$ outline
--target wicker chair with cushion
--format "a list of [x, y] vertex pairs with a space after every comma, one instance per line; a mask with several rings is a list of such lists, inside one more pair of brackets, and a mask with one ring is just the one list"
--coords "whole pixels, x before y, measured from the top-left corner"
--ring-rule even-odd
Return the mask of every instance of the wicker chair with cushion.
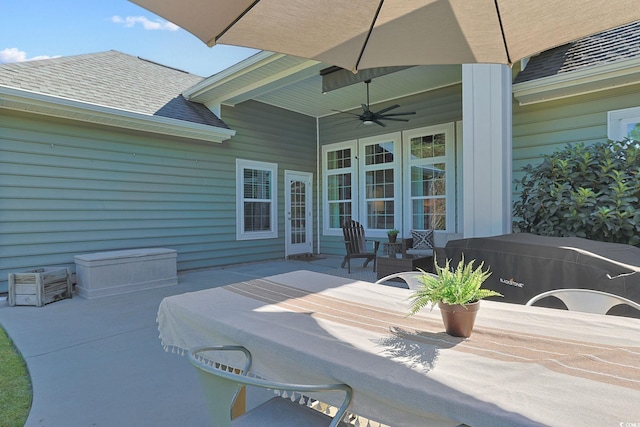
[[[366, 259], [362, 267], [366, 267], [370, 261], [373, 261], [373, 271], [376, 272], [376, 266], [377, 252], [379, 248], [380, 242], [365, 239], [364, 227], [356, 221], [352, 220], [345, 223], [342, 227], [343, 231], [346, 254], [340, 268], [344, 268], [345, 264], [348, 264], [348, 270], [351, 274], [350, 263], [351, 259], [355, 258]], [[372, 247], [372, 251], [367, 249], [367, 242], [371, 242]]]
[[407, 254], [423, 256], [433, 256], [434, 250], [434, 230], [411, 230], [411, 238], [403, 239], [403, 253]]

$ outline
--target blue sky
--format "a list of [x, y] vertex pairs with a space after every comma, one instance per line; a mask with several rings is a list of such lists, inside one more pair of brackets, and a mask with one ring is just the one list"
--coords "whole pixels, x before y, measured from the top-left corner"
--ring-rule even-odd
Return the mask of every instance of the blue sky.
[[138, 6], [125, 0], [2, 0], [0, 4], [0, 63], [15, 62], [40, 58], [46, 58], [116, 50], [206, 77], [218, 72], [257, 52], [256, 50], [221, 45], [209, 48], [194, 36]]

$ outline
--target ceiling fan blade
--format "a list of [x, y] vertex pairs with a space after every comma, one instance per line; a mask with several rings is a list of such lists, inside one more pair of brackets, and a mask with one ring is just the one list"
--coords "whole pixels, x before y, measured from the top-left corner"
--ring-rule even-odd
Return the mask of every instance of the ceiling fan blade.
[[374, 112], [370, 110], [369, 89], [370, 80], [366, 80], [367, 94], [367, 102], [361, 104], [363, 112], [359, 114], [346, 111], [336, 110], [331, 110], [341, 113], [357, 117], [362, 122], [358, 125], [365, 124], [374, 123], [382, 127], [387, 127], [381, 120], [386, 120], [408, 122], [408, 119], [394, 118], [398, 116], [414, 115], [417, 112], [392, 113], [384, 114], [399, 107], [399, 104], [395, 104], [382, 109], [380, 111]]
[[355, 116], [360, 116], [360, 114], [358, 114], [350, 112], [338, 110], [333, 109], [332, 111], [340, 113], [347, 114]]
[[404, 119], [389, 117], [379, 117], [375, 120], [384, 120], [399, 121], [406, 122], [410, 121], [408, 119]]
[[388, 107], [374, 113], [379, 115], [396, 108], [397, 108], [401, 106], [398, 104], [394, 105], [393, 105], [389, 107]]
[[394, 113], [381, 115], [377, 113], [375, 114], [379, 117], [389, 117], [405, 115], [414, 115], [417, 113], [415, 112], [404, 112], [402, 113]]

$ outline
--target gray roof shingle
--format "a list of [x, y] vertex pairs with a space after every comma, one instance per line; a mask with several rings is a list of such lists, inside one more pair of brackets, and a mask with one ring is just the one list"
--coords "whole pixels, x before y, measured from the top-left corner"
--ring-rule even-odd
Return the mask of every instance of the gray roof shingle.
[[186, 100], [180, 93], [205, 79], [192, 74], [120, 52], [114, 50], [105, 52], [17, 63], [0, 64], [0, 85], [137, 113], [171, 118], [179, 120], [228, 129], [228, 126], [204, 105]]
[[587, 37], [576, 41], [544, 52], [531, 58], [525, 69], [519, 73], [514, 82], [519, 83], [574, 71], [596, 65], [612, 63], [620, 60], [634, 58], [640, 56], [640, 20], [636, 22]]

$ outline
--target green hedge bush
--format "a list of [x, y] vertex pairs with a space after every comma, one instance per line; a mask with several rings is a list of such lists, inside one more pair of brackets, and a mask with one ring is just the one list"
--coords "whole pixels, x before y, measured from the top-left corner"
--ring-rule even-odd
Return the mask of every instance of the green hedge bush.
[[640, 189], [640, 148], [638, 142], [627, 140], [618, 142], [612, 141], [587, 145], [581, 143], [567, 146], [550, 155], [545, 155], [542, 164], [523, 167], [525, 174], [521, 180], [516, 180], [516, 189], [522, 189], [520, 199], [514, 202], [514, 231], [550, 236], [574, 236], [601, 241], [623, 243], [640, 246], [640, 211], [639, 207]]

